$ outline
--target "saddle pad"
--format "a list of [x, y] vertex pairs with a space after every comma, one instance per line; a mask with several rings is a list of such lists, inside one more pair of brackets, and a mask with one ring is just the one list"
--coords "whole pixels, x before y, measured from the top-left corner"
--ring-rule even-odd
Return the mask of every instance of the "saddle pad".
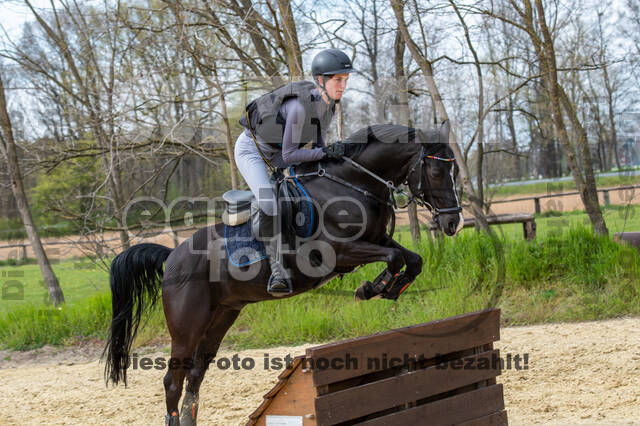
[[[292, 204], [292, 210], [290, 219], [296, 235], [302, 238], [308, 238], [315, 230], [315, 221], [317, 220], [314, 216], [314, 207], [308, 194], [304, 187], [296, 177], [293, 168], [289, 168], [290, 175], [294, 181], [285, 181], [285, 183], [291, 185], [286, 188], [284, 196], [288, 196]], [[290, 218], [285, 217], [285, 221]]]
[[236, 266], [246, 266], [262, 260], [266, 258], [266, 252], [263, 243], [254, 237], [251, 228], [251, 221], [237, 226], [230, 226], [225, 224], [224, 229], [224, 234], [226, 250], [230, 263]]

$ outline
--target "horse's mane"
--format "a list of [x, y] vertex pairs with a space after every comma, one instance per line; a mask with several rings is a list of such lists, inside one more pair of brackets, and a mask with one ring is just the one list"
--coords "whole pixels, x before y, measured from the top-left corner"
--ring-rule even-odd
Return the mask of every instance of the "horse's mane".
[[435, 143], [431, 142], [423, 130], [405, 126], [389, 124], [379, 124], [365, 127], [354, 133], [344, 140], [345, 146], [345, 156], [354, 159], [361, 155], [372, 142], [393, 143], [420, 143], [424, 144], [428, 154], [432, 154], [438, 152], [447, 145], [439, 142]]

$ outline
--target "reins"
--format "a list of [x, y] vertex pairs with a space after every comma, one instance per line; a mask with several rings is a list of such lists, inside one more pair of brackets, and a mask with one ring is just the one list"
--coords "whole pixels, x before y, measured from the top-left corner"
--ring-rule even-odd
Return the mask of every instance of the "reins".
[[318, 161], [318, 171], [293, 175], [297, 178], [314, 176], [325, 177], [351, 189], [361, 193], [365, 196], [374, 200], [377, 202], [390, 208], [392, 224], [389, 238], [392, 238], [395, 228], [395, 208], [397, 208], [397, 204], [393, 193], [407, 196], [407, 206], [412, 202], [428, 209], [432, 214], [435, 222], [440, 214], [458, 213], [463, 210], [459, 204], [455, 207], [445, 208], [441, 209], [434, 206], [433, 197], [429, 183], [427, 179], [429, 197], [431, 202], [426, 201], [424, 191], [422, 191], [422, 170], [425, 159], [430, 159], [447, 162], [454, 162], [456, 158], [443, 158], [431, 155], [426, 155], [422, 145], [419, 157], [413, 165], [404, 182], [406, 185], [412, 173], [419, 169], [418, 184], [418, 190], [419, 194], [409, 194], [405, 191], [397, 186], [391, 181], [385, 180], [375, 173], [348, 157], [341, 158], [349, 164], [360, 171], [370, 176], [379, 182], [385, 185], [388, 190], [388, 199], [384, 200], [367, 190], [353, 184], [339, 177], [327, 172]]
[[[425, 191], [422, 191], [422, 179], [423, 167], [425, 159], [431, 159], [446, 162], [455, 162], [455, 158], [444, 158], [432, 155], [425, 154], [423, 145], [419, 156], [406, 177], [404, 183], [408, 185], [408, 180], [411, 174], [419, 170], [418, 183], [418, 194], [410, 194], [398, 187], [391, 181], [387, 181], [357, 162], [348, 157], [341, 158], [353, 167], [370, 176], [384, 185], [388, 190], [388, 198], [385, 200], [368, 191], [326, 171], [318, 161], [318, 171], [294, 175], [294, 177], [305, 177], [314, 176], [325, 177], [356, 191], [361, 193], [366, 197], [370, 198], [381, 204], [391, 208], [392, 226], [390, 234], [392, 238], [395, 227], [395, 211], [397, 205], [394, 194], [404, 195], [407, 199], [406, 207], [412, 202], [427, 208], [431, 213], [434, 219], [437, 223], [439, 214], [448, 214], [461, 212], [462, 208], [459, 203], [454, 207], [440, 209], [436, 207], [433, 201], [433, 195], [427, 178], [428, 193], [431, 202], [425, 200]], [[276, 169], [268, 160], [262, 151], [254, 135], [252, 130], [248, 112], [246, 114], [248, 129], [257, 148], [259, 153], [272, 174]]]

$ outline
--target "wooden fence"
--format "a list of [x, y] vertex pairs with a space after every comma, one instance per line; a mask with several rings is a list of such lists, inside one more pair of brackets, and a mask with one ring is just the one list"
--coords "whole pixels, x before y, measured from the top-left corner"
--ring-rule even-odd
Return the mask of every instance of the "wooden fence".
[[317, 425], [432, 425], [507, 425], [507, 417], [504, 404], [502, 384], [496, 384], [496, 377], [501, 374], [502, 363], [498, 351], [493, 348], [493, 342], [499, 340], [500, 310], [491, 309], [307, 349], [306, 355], [295, 358], [291, 366], [282, 373], [276, 386], [264, 396], [264, 401], [250, 416], [247, 426], [284, 424], [308, 426]]

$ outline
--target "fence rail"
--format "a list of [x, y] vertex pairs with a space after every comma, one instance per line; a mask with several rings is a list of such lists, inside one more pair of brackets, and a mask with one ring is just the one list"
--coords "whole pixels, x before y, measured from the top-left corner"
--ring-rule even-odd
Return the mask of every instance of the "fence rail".
[[[114, 238], [96, 240], [86, 239], [79, 240], [57, 241], [42, 242], [42, 246], [71, 245], [75, 245], [98, 244], [98, 250], [101, 251], [102, 246], [106, 243], [114, 241], [120, 241], [119, 236]], [[178, 233], [184, 231], [195, 230], [199, 228], [195, 226], [188, 226], [186, 227], [173, 228], [169, 231], [163, 230], [151, 231], [133, 235], [133, 238], [142, 238], [164, 234], [172, 234], [175, 248], [178, 244]], [[0, 246], [0, 249], [21, 248], [21, 258], [26, 261], [27, 257], [27, 247], [32, 245], [27, 241], [24, 242]]]
[[[508, 202], [526, 201], [533, 200], [536, 214], [541, 213], [541, 209], [540, 200], [546, 198], [551, 198], [574, 195], [579, 195], [580, 191], [573, 191], [571, 192], [557, 193], [526, 197], [507, 199], [492, 201], [491, 204], [510, 203]], [[610, 192], [640, 188], [640, 185], [630, 185], [628, 186], [623, 186], [610, 188], [598, 189], [597, 192], [602, 192], [604, 197], [604, 206], [610, 206]]]
[[[555, 193], [542, 195], [505, 199], [491, 201], [491, 204], [497, 204], [514, 202], [525, 201], [534, 201], [535, 214], [541, 213], [541, 206], [540, 201], [541, 199], [567, 196], [574, 195], [579, 195], [580, 191], [573, 191], [571, 192]], [[624, 186], [600, 189], [596, 192], [602, 192], [604, 196], [604, 206], [608, 206], [611, 204], [609, 192], [612, 192], [640, 188], [640, 185], [631, 185], [627, 186]], [[399, 209], [395, 212], [400, 213], [407, 212], [407, 209]], [[428, 209], [422, 208], [417, 211], [428, 211]]]
[[[493, 201], [492, 204], [496, 204], [523, 201], [534, 201], [535, 214], [541, 213], [540, 199], [568, 196], [573, 195], [579, 195], [580, 191], [570, 191], [572, 192], [557, 193], [524, 197], [499, 200]], [[87, 239], [79, 240], [42, 242], [43, 246], [67, 245], [74, 244], [80, 245], [87, 244], [98, 244], [99, 251], [103, 243], [119, 240], [119, 237], [96, 241]], [[178, 232], [199, 229], [195, 226], [189, 226], [187, 227], [173, 228], [169, 231], [159, 230], [134, 235], [135, 238], [160, 235], [161, 234], [173, 234], [174, 247], [178, 245]], [[640, 185], [630, 185], [626, 186], [598, 189], [597, 192], [602, 192], [604, 196], [604, 206], [610, 206], [610, 192], [634, 189], [640, 188]], [[22, 259], [27, 259], [27, 246], [31, 246], [29, 242], [18, 243], [0, 246], [0, 249], [17, 248], [21, 248]], [[396, 213], [404, 213], [408, 209], [398, 209]], [[418, 211], [427, 211], [427, 209], [418, 209]]]

